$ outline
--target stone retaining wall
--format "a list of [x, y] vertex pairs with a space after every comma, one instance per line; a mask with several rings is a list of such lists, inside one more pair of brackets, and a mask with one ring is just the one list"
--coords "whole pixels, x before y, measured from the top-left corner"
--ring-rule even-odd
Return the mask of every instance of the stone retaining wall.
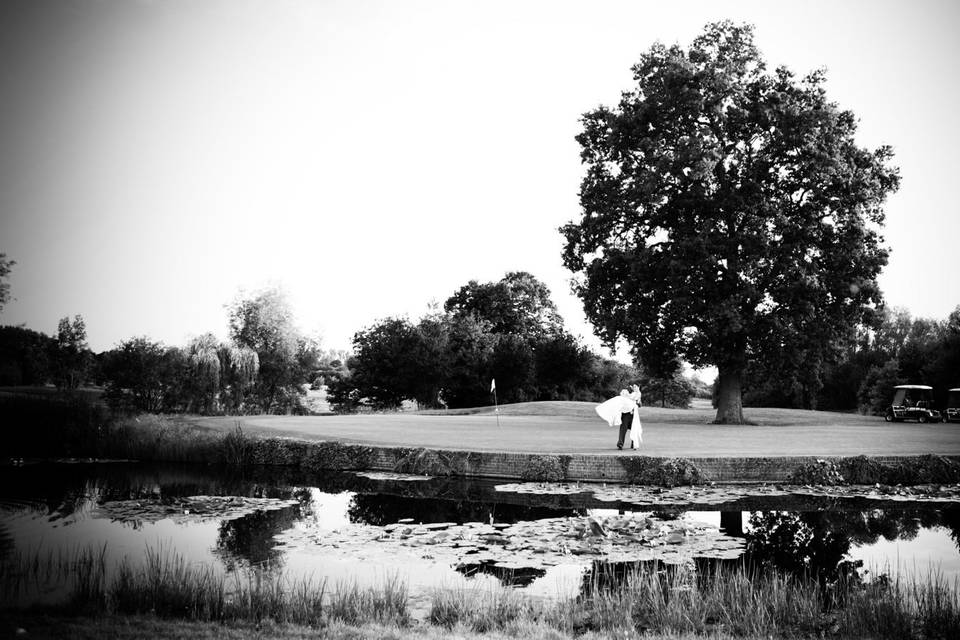
[[[574, 455], [495, 452], [472, 452], [436, 449], [431, 451], [451, 463], [455, 475], [513, 479], [523, 479], [525, 469], [535, 463], [537, 458], [552, 456], [560, 459], [566, 481], [603, 482], [621, 483], [627, 481], [627, 470], [620, 460], [643, 457], [627, 454], [619, 455]], [[685, 458], [700, 470], [706, 480], [718, 482], [784, 482], [802, 465], [818, 460], [840, 461], [843, 457], [803, 456], [787, 456], [789, 457]], [[368, 447], [367, 465], [371, 470], [394, 471], [403, 457], [418, 449], [390, 447]], [[893, 465], [917, 456], [876, 456], [871, 458], [885, 464]], [[948, 457], [959, 463], [960, 457]], [[670, 458], [654, 458], [663, 461]]]

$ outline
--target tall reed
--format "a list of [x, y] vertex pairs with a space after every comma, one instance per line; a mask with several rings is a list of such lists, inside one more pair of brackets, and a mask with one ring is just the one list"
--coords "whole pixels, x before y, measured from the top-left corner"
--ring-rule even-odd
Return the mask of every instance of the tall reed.
[[330, 619], [349, 624], [361, 624], [367, 622], [378, 622], [384, 624], [408, 625], [410, 621], [408, 587], [398, 576], [394, 575], [387, 578], [379, 588], [361, 588], [356, 581], [339, 583], [337, 589], [330, 594], [328, 613]]
[[108, 611], [128, 613], [150, 612], [162, 617], [181, 617], [194, 620], [215, 620], [223, 618], [225, 607], [225, 586], [223, 577], [217, 574], [211, 566], [195, 567], [188, 565], [183, 556], [164, 549], [162, 545], [158, 549], [146, 548], [144, 565], [138, 569], [132, 568], [127, 559], [122, 560], [111, 583], [106, 607]]
[[328, 594], [326, 581], [315, 582], [310, 579], [290, 579], [281, 572], [262, 566], [235, 572], [231, 581], [210, 565], [193, 566], [181, 555], [163, 546], [146, 549], [143, 563], [135, 567], [126, 557], [110, 571], [106, 561], [106, 545], [100, 547], [77, 549], [71, 557], [61, 552], [19, 554], [0, 563], [0, 601], [9, 603], [32, 588], [37, 592], [45, 592], [51, 584], [66, 585], [64, 609], [91, 614], [106, 613], [135, 614], [149, 613], [157, 616], [202, 621], [235, 620], [259, 621], [269, 619], [282, 623], [321, 625], [332, 619], [354, 624], [375, 621], [385, 624], [403, 626], [410, 622], [407, 585], [395, 575], [378, 587], [362, 588], [355, 583], [341, 585], [338, 591]]
[[857, 632], [880, 639], [895, 639], [916, 637], [931, 638], [953, 638], [960, 627], [960, 583], [955, 579], [951, 582], [946, 580], [938, 570], [932, 569], [920, 577], [916, 571], [910, 577], [891, 580], [883, 578], [874, 581], [850, 593], [844, 607], [837, 612], [839, 631], [847, 633]]
[[[432, 591], [428, 622], [435, 627], [510, 634], [537, 627], [550, 628], [556, 637], [593, 633], [603, 637], [632, 637], [648, 631], [662, 634], [729, 635], [737, 637], [818, 637], [947, 639], [960, 627], [960, 585], [936, 571], [890, 580], [882, 578], [866, 584], [854, 581], [823, 588], [815, 580], [790, 578], [772, 573], [755, 573], [742, 567], [702, 573], [692, 565], [665, 569], [643, 566], [610, 577], [596, 570], [575, 600], [541, 602], [506, 588], [445, 588]], [[234, 573], [231, 581], [210, 566], [194, 566], [169, 548], [147, 549], [143, 564], [135, 567], [125, 559], [115, 567], [107, 567], [105, 547], [87, 547], [70, 554], [34, 551], [6, 558], [0, 565], [0, 600], [9, 606], [26, 590], [44, 591], [51, 583], [67, 583], [64, 606], [69, 612], [146, 614], [202, 621], [271, 621], [321, 626], [331, 624], [404, 626], [411, 623], [407, 585], [395, 574], [376, 587], [360, 587], [356, 581], [340, 583], [328, 593], [326, 581], [290, 580], [281, 572], [259, 567]]]
[[479, 633], [485, 633], [496, 630], [500, 630], [520, 620], [538, 619], [535, 604], [515, 591], [506, 589], [493, 589], [444, 588], [432, 591], [429, 620], [432, 624], [451, 628], [457, 625], [462, 625]]

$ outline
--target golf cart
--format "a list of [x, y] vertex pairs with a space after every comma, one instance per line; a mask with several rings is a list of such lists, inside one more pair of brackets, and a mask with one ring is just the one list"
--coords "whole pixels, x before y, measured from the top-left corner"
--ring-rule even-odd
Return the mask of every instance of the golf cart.
[[916, 420], [920, 423], [935, 422], [941, 422], [941, 413], [933, 408], [933, 398], [932, 387], [924, 385], [899, 385], [894, 388], [895, 392], [892, 404], [887, 410], [884, 418], [888, 422], [907, 420]]
[[943, 414], [944, 421], [949, 422], [957, 421], [960, 422], [960, 388], [954, 388], [949, 390], [948, 395], [947, 407]]

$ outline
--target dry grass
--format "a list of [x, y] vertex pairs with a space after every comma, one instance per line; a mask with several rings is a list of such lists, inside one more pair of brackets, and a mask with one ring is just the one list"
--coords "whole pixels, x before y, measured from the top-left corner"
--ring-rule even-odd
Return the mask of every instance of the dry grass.
[[[260, 623], [244, 622], [197, 622], [163, 619], [148, 615], [130, 616], [70, 617], [46, 614], [12, 614], [0, 615], [0, 637], [17, 637], [17, 629], [23, 629], [25, 638], [50, 639], [100, 640], [107, 637], [116, 640], [138, 640], [145, 638], [160, 640], [311, 640], [318, 638], [329, 640], [566, 640], [571, 637], [541, 625], [516, 627], [507, 632], [495, 631], [482, 634], [462, 627], [449, 628], [426, 626], [415, 626], [407, 628], [375, 624], [351, 625], [333, 623], [320, 629], [314, 626], [275, 623], [267, 620]], [[634, 634], [615, 636], [622, 640], [701, 640], [703, 636], [688, 634]], [[580, 640], [608, 640], [611, 636], [587, 632]], [[733, 640], [734, 636], [722, 633], [710, 636], [711, 640]], [[748, 637], [740, 636], [737, 640], [767, 640], [767, 636]]]

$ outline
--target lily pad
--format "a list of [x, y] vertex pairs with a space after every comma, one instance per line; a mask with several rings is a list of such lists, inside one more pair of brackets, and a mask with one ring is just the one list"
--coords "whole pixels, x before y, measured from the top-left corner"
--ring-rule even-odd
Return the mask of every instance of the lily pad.
[[237, 519], [258, 511], [266, 511], [280, 509], [299, 504], [296, 499], [257, 498], [237, 496], [193, 496], [168, 499], [157, 498], [132, 500], [110, 501], [101, 504], [92, 513], [93, 517], [106, 518], [121, 522], [154, 522], [169, 519], [178, 523], [207, 521], [212, 519], [223, 520]]
[[434, 476], [414, 474], [386, 472], [366, 471], [354, 472], [357, 476], [380, 481], [402, 481], [407, 482], [426, 481], [433, 480]]

